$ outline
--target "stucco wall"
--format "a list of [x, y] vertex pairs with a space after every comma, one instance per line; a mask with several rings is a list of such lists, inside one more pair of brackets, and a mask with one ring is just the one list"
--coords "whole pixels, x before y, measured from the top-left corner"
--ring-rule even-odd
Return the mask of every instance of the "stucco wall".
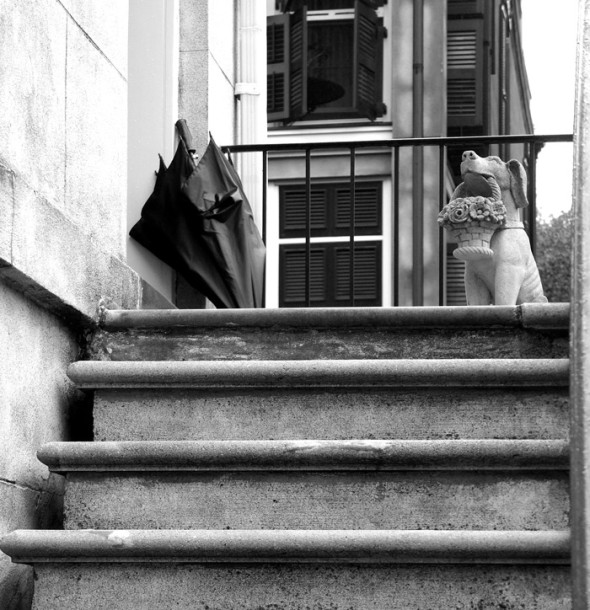
[[[36, 451], [44, 442], [69, 439], [81, 433], [71, 422], [80, 398], [66, 377], [66, 366], [78, 356], [80, 329], [94, 321], [100, 300], [132, 309], [141, 303], [142, 281], [124, 262], [126, 190], [127, 110], [127, 1], [117, 0], [0, 0], [0, 231], [0, 491], [0, 535], [16, 528], [55, 527], [59, 524], [63, 483], [36, 460]], [[29, 608], [32, 589], [32, 574], [28, 567], [12, 565], [7, 557], [0, 554], [0, 609]]]
[[126, 192], [127, 108], [127, 2], [116, 0], [0, 0], [0, 108], [0, 211], [3, 221], [0, 231], [0, 274], [61, 314], [79, 314], [92, 318], [100, 298], [131, 306], [139, 302], [139, 277], [124, 264]]
[[[23, 295], [0, 282], [0, 422], [0, 536], [16, 528], [56, 528], [60, 521], [63, 491], [63, 481], [61, 477], [49, 474], [48, 469], [36, 460], [36, 450], [46, 442], [67, 439], [83, 430], [74, 431], [70, 425], [73, 407], [81, 398], [65, 375], [66, 366], [77, 357], [78, 346], [75, 334], [62, 320], [36, 305]], [[33, 587], [31, 567], [11, 564], [8, 557], [0, 553], [0, 607], [4, 610], [20, 609], [29, 607]]]
[[67, 217], [102, 242], [105, 250], [121, 255], [123, 251], [123, 214], [125, 202], [126, 148], [126, 127], [127, 3], [119, 0], [86, 1], [82, 0], [25, 0], [17, 3], [7, 0], [0, 0], [0, 78], [3, 85], [0, 91], [0, 101], [3, 111], [0, 116], [0, 157], [3, 163], [27, 180], [30, 187], [46, 198]]

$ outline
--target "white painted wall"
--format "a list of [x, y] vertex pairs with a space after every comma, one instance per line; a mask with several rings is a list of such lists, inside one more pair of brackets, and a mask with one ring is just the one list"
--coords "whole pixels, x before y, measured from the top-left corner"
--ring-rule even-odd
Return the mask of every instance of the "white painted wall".
[[[175, 148], [175, 123], [178, 117], [179, 0], [129, 0], [129, 54], [128, 141], [128, 185], [127, 232], [139, 220], [142, 206], [152, 192], [155, 181], [154, 173], [158, 166], [158, 154], [162, 155], [166, 164], [170, 164]], [[127, 263], [166, 298], [173, 301], [174, 271], [131, 238], [127, 236]]]

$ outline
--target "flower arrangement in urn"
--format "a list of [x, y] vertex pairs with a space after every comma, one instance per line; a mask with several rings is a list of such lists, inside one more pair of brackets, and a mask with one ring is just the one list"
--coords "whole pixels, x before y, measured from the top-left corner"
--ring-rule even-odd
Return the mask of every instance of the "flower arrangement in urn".
[[479, 260], [493, 257], [493, 252], [490, 246], [490, 241], [493, 234], [498, 228], [506, 224], [506, 209], [500, 198], [500, 189], [493, 178], [486, 179], [481, 176], [471, 176], [466, 179], [469, 195], [455, 198], [443, 207], [438, 216], [438, 225], [450, 231], [453, 239], [459, 246], [452, 254], [457, 258], [463, 260]]

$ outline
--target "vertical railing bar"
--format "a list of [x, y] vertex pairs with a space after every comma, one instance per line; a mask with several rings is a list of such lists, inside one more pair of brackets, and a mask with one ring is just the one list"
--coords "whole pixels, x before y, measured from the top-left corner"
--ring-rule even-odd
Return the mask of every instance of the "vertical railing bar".
[[[443, 227], [439, 227], [439, 306], [443, 306], [445, 299], [445, 274], [446, 252]], [[445, 204], [445, 147], [441, 144], [439, 147], [439, 212]]]
[[349, 281], [349, 285], [351, 306], [355, 307], [355, 283], [354, 279], [355, 263], [354, 259], [355, 255], [355, 235], [356, 231], [355, 220], [356, 190], [355, 178], [356, 168], [356, 159], [355, 154], [356, 150], [354, 146], [350, 146], [350, 151], [350, 234], [350, 248]]
[[412, 164], [412, 302], [413, 306], [422, 306], [424, 301], [424, 177], [423, 173], [424, 165], [424, 154], [423, 145], [419, 144], [412, 145], [412, 153], [413, 157]]
[[[262, 155], [262, 239], [264, 244], [267, 245], [267, 219], [268, 213], [267, 208], [268, 202], [267, 198], [268, 180], [268, 154], [266, 150], [262, 150]], [[266, 308], [266, 300], [267, 282], [265, 281], [263, 286], [262, 307]]]
[[393, 204], [393, 266], [393, 306], [399, 306], [399, 285], [400, 281], [399, 274], [399, 205], [400, 201], [399, 182], [399, 156], [400, 150], [399, 146], [394, 146], [394, 181]]
[[266, 150], [263, 150], [262, 153], [262, 238], [265, 245], [267, 241], [267, 205], [268, 171], [268, 154]]
[[305, 153], [306, 199], [306, 238], [305, 261], [305, 297], [306, 307], [311, 307], [311, 272], [310, 268], [311, 264], [311, 148], [307, 147], [306, 146]]

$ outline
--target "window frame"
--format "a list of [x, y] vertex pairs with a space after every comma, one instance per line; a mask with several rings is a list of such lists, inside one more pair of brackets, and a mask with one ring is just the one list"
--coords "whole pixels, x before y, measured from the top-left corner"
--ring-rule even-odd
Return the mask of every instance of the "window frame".
[[[284, 60], [280, 62], [267, 61], [267, 123], [290, 124], [301, 121], [319, 122], [337, 119], [375, 120], [386, 115], [388, 109], [383, 101], [383, 49], [387, 31], [383, 24], [383, 18], [377, 14], [377, 3], [366, 0], [354, 0], [354, 13], [349, 9], [337, 9], [326, 11], [308, 11], [304, 2], [286, 4], [297, 10], [267, 17], [267, 42], [272, 45], [272, 37], [268, 34], [270, 28], [283, 27]], [[353, 20], [353, 64], [352, 83], [353, 103], [351, 108], [317, 108], [310, 110], [308, 102], [308, 24], [319, 21], [341, 21], [349, 19]], [[283, 99], [282, 107], [269, 105], [278, 99]], [[270, 49], [266, 57], [273, 57], [275, 49]], [[282, 91], [275, 85], [281, 81], [284, 87]], [[374, 44], [367, 45], [369, 38]]]

